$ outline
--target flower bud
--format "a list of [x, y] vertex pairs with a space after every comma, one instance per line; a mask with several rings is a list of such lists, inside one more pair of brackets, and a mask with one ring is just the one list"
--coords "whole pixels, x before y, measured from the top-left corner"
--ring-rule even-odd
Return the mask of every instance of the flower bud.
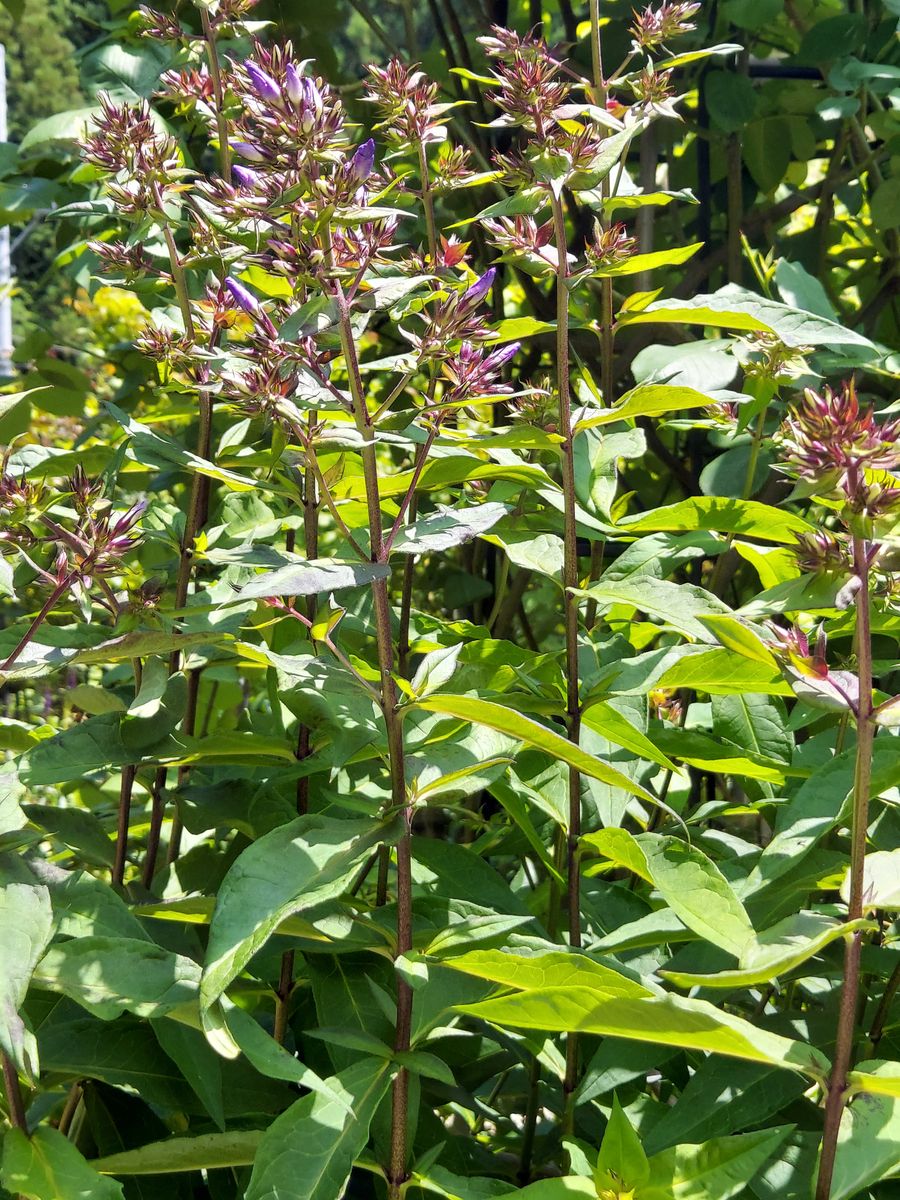
[[290, 62], [285, 66], [285, 82], [284, 89], [290, 101], [295, 105], [299, 105], [303, 98], [304, 94], [302, 77], [294, 63]]
[[242, 141], [231, 142], [231, 147], [234, 152], [249, 161], [261, 163], [266, 161], [266, 157], [260, 148], [254, 144]]
[[281, 91], [276, 82], [254, 62], [247, 60], [244, 65], [251, 82], [258, 96], [264, 100], [275, 103], [279, 102], [282, 98]]
[[355, 182], [362, 183], [367, 179], [373, 170], [375, 157], [375, 146], [373, 138], [369, 138], [357, 148], [350, 162], [350, 175]]
[[257, 172], [249, 168], [246, 168], [235, 164], [232, 168], [232, 176], [240, 188], [245, 189], [255, 188], [259, 181], [259, 176]]
[[252, 317], [258, 318], [263, 314], [259, 303], [249, 290], [231, 276], [225, 279], [227, 289], [233, 301], [245, 312]]
[[475, 307], [486, 297], [492, 286], [496, 273], [496, 268], [491, 267], [460, 297], [460, 305]]

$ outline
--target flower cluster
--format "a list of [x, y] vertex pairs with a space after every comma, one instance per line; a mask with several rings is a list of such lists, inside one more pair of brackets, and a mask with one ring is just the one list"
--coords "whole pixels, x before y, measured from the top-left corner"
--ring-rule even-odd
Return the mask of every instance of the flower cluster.
[[861, 409], [853, 380], [838, 389], [827, 387], [820, 394], [808, 388], [782, 425], [780, 440], [788, 466], [805, 482], [815, 485], [823, 494], [834, 490], [845, 499], [852, 510], [876, 517], [900, 503], [900, 481], [888, 473], [900, 463], [900, 420], [894, 419], [878, 424], [873, 411]]
[[557, 266], [556, 248], [552, 245], [553, 231], [553, 221], [549, 220], [539, 225], [531, 215], [517, 215], [513, 217], [485, 218], [482, 223], [491, 240], [502, 252], [501, 259], [512, 260], [527, 273], [537, 277], [555, 271]]
[[112, 176], [106, 189], [120, 212], [128, 216], [160, 215], [165, 195], [176, 188], [184, 175], [175, 139], [160, 134], [146, 100], [134, 105], [118, 105], [107, 95], [101, 94], [99, 98], [101, 112], [93, 119], [94, 130], [86, 139], [83, 150], [85, 160]]
[[508, 396], [514, 391], [511, 386], [498, 382], [502, 369], [514, 359], [520, 347], [517, 341], [490, 352], [466, 342], [457, 353], [444, 360], [441, 366], [442, 372], [449, 384], [443, 398], [444, 404], [460, 404], [473, 401]]
[[585, 257], [592, 270], [601, 272], [620, 265], [629, 259], [637, 251], [637, 240], [628, 234], [624, 224], [618, 222], [604, 229], [596, 220], [593, 226], [592, 237], [585, 242]]
[[432, 81], [415, 65], [409, 65], [394, 57], [385, 67], [369, 66], [369, 90], [363, 98], [376, 106], [381, 119], [378, 128], [382, 130], [387, 141], [395, 146], [403, 147], [443, 142], [448, 134], [441, 118], [451, 105], [437, 102], [439, 88], [437, 83]]
[[658, 7], [648, 6], [640, 13], [636, 13], [631, 30], [635, 52], [652, 50], [663, 45], [672, 38], [694, 31], [696, 27], [692, 20], [699, 12], [702, 6], [699, 2], [665, 3]]
[[[29, 561], [42, 583], [54, 589], [70, 589], [76, 598], [87, 597], [95, 581], [100, 585], [99, 602], [117, 613], [118, 605], [106, 582], [107, 577], [121, 572], [123, 558], [137, 545], [139, 538], [136, 527], [148, 503], [142, 500], [123, 513], [113, 513], [103, 498], [102, 481], [89, 479], [79, 466], [68, 482], [67, 489], [76, 518], [67, 529], [48, 514], [60, 499], [35, 482], [13, 476], [4, 467], [0, 479], [0, 544], [18, 552], [30, 551]], [[49, 567], [37, 560], [49, 561]]]

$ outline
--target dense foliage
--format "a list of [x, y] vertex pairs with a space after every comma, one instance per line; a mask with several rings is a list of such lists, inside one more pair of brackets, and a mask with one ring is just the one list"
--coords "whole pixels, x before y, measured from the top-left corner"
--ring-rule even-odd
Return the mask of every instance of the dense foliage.
[[45, 116], [0, 156], [4, 221], [39, 225], [64, 317], [29, 293], [16, 355], [20, 376], [0, 397], [0, 680], [5, 710], [0, 791], [0, 1034], [5, 1106], [0, 1195], [40, 1200], [335, 1200], [347, 1196], [631, 1200], [888, 1200], [900, 1179], [900, 1076], [898, 588], [900, 427], [895, 398], [900, 211], [897, 4], [767, 0], [650, 5], [427, 4], [302, 6], [298, 15], [238, 0], [200, 0], [171, 10], [87, 9], [75, 108]]

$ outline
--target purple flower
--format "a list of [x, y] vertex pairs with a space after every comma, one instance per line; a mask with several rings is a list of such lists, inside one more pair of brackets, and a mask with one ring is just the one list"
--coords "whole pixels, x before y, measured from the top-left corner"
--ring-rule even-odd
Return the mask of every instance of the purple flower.
[[259, 176], [257, 172], [251, 169], [238, 165], [232, 166], [232, 174], [234, 179], [241, 188], [254, 188], [257, 184], [259, 180]]
[[301, 81], [302, 91], [302, 97], [304, 106], [315, 111], [319, 111], [322, 106], [322, 99], [321, 94], [312, 79], [308, 77], [302, 77]]
[[373, 170], [375, 158], [375, 142], [370, 138], [357, 148], [350, 162], [350, 176], [355, 181], [361, 183], [367, 179]]
[[485, 360], [485, 366], [492, 370], [498, 370], [514, 359], [520, 348], [520, 342], [515, 341], [510, 343], [503, 347], [491, 352]]
[[492, 287], [496, 273], [496, 268], [491, 267], [460, 297], [460, 306], [466, 306], [475, 307], [484, 299]]
[[231, 147], [233, 151], [242, 157], [250, 161], [262, 163], [266, 161], [266, 157], [260, 148], [254, 144], [242, 141], [231, 142]]
[[277, 102], [281, 100], [281, 91], [276, 82], [254, 62], [247, 60], [244, 65], [254, 89], [261, 98], [270, 102]]
[[225, 278], [226, 287], [235, 303], [247, 314], [258, 319], [262, 313], [259, 303], [249, 290], [231, 276]]
[[299, 105], [304, 97], [303, 78], [294, 63], [289, 62], [286, 66], [285, 71], [285, 91], [291, 102], [295, 105]]

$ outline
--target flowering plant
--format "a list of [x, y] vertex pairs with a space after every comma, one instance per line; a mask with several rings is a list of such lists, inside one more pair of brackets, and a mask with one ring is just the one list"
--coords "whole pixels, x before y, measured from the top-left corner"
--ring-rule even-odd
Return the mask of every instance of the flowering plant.
[[[484, 66], [458, 69], [459, 97], [399, 52], [344, 89], [297, 42], [272, 40], [246, 0], [197, 1], [196, 11], [140, 11], [140, 26], [164, 61], [149, 98], [101, 95], [73, 174], [92, 194], [56, 216], [83, 223], [77, 250], [98, 280], [139, 295], [143, 322], [68, 450], [25, 439], [10, 446], [0, 479], [0, 581], [20, 616], [0, 636], [0, 677], [15, 700], [0, 787], [3, 1006], [0, 1034], [7, 1114], [1, 1187], [36, 1200], [144, 1195], [169, 1174], [177, 1197], [486, 1196], [533, 1190], [534, 1200], [773, 1196], [838, 1200], [876, 1187], [897, 1168], [878, 1131], [897, 1124], [890, 913], [900, 907], [890, 875], [897, 760], [893, 565], [900, 424], [882, 409], [891, 356], [863, 334], [773, 293], [773, 264], [746, 248], [762, 295], [731, 284], [705, 296], [678, 294], [704, 245], [654, 241], [654, 213], [692, 203], [672, 182], [671, 139], [703, 140], [701, 99], [684, 68], [719, 71], [742, 47], [699, 44], [700, 4], [655, 4], [608, 23], [591, 2], [581, 48], [495, 24], [472, 45]], [[856, 1004], [864, 965], [875, 1008]]]

